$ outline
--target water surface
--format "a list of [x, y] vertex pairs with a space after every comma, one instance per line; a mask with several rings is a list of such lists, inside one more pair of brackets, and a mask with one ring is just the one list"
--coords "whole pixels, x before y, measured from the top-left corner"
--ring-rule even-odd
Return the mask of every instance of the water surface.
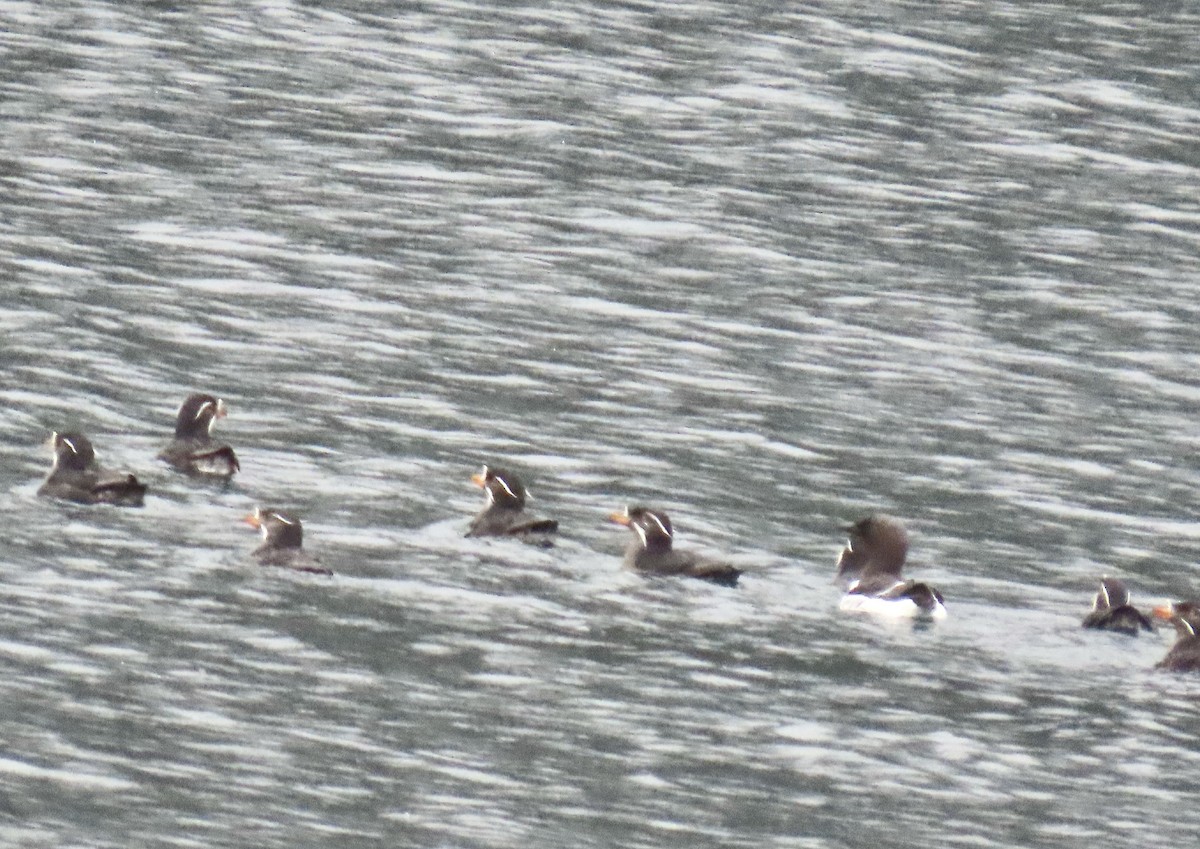
[[[1198, 307], [1197, 14], [1186, 5], [961, 3], [785, 8], [755, 3], [430, 3], [0, 4], [0, 475], [8, 530], [0, 547], [1, 843], [16, 846], [913, 846], [1187, 845], [1195, 836], [1197, 680], [1153, 672], [1172, 635], [1127, 639], [1078, 629], [1101, 574], [1124, 576], [1142, 604], [1195, 594]], [[900, 627], [838, 614], [831, 564], [847, 523], [874, 509], [905, 516], [915, 539], [909, 569], [942, 588], [952, 616], [938, 627]], [[604, 515], [635, 500], [668, 509], [682, 546], [725, 552], [748, 570], [740, 589], [636, 578], [618, 569], [625, 536]], [[79, 507], [36, 499], [50, 429], [87, 431], [106, 466], [133, 470], [152, 487], [144, 510]], [[553, 551], [461, 537], [478, 501], [468, 477], [484, 461], [517, 467], [564, 533]], [[196, 388], [221, 394], [232, 410], [219, 432], [237, 448], [244, 469], [229, 489], [195, 484], [155, 462], [181, 399]], [[257, 541], [236, 519], [259, 503], [295, 509], [333, 579], [260, 570], [246, 557]]]

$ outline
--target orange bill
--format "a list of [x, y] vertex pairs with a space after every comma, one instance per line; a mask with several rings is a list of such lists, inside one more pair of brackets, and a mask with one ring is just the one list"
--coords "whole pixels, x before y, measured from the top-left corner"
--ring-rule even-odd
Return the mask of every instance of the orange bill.
[[1171, 619], [1176, 614], [1172, 605], [1164, 605], [1153, 608], [1152, 614], [1155, 618], [1167, 620]]

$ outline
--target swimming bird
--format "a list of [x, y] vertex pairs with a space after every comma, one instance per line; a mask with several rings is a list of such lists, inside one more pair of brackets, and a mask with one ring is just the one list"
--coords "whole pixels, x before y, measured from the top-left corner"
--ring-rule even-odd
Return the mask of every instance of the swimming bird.
[[300, 520], [293, 515], [272, 507], [256, 507], [251, 514], [244, 517], [243, 522], [260, 531], [264, 541], [252, 554], [260, 564], [266, 566], [277, 566], [315, 574], [332, 575], [331, 571], [321, 566], [318, 560], [302, 548], [303, 532]]
[[609, 520], [630, 528], [636, 535], [627, 547], [624, 558], [624, 567], [644, 574], [681, 575], [698, 578], [725, 586], [735, 586], [742, 571], [727, 563], [705, 559], [691, 552], [675, 550], [673, 546], [673, 529], [666, 512], [638, 506], [626, 507], [623, 511], [611, 513]]
[[48, 496], [86, 504], [104, 503], [125, 506], [143, 506], [147, 486], [139, 482], [133, 474], [108, 472], [97, 465], [92, 444], [81, 432], [53, 432], [48, 442], [54, 453], [53, 465], [46, 479], [37, 492], [39, 496]]
[[875, 513], [845, 528], [850, 537], [837, 562], [837, 581], [849, 581], [846, 594], [839, 604], [840, 609], [903, 617], [925, 617], [940, 619], [947, 615], [941, 592], [926, 583], [902, 579], [901, 574], [909, 546], [908, 534], [899, 518]]
[[1200, 671], [1200, 611], [1200, 602], [1193, 601], [1179, 601], [1152, 609], [1156, 618], [1170, 621], [1175, 627], [1177, 634], [1177, 640], [1164, 658], [1156, 664], [1156, 668], [1166, 669], [1170, 671]]
[[224, 401], [212, 395], [197, 393], [187, 397], [179, 408], [173, 440], [159, 453], [158, 457], [178, 469], [192, 476], [228, 480], [241, 468], [235, 453], [231, 447], [212, 438], [212, 433], [217, 421], [227, 415], [228, 409]]
[[1081, 625], [1085, 628], [1110, 630], [1136, 637], [1140, 630], [1154, 630], [1151, 621], [1142, 613], [1130, 604], [1130, 593], [1122, 580], [1105, 576], [1102, 580], [1100, 589], [1094, 600], [1092, 611], [1085, 617]]
[[557, 531], [558, 521], [551, 519], [540, 519], [530, 516], [525, 509], [527, 492], [521, 480], [511, 471], [484, 465], [479, 473], [472, 476], [471, 481], [484, 490], [486, 500], [485, 507], [472, 521], [466, 535], [470, 537], [493, 536], [516, 536], [545, 545], [551, 545], [548, 535]]

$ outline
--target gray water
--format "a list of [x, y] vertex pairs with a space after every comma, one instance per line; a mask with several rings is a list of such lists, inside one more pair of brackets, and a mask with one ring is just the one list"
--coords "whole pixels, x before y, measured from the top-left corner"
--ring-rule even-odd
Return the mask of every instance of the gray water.
[[[1195, 593], [1200, 325], [1200, 15], [1192, 4], [1114, 3], [302, 3], [0, 3], [0, 510], [0, 845], [26, 847], [233, 846], [596, 847], [1183, 846], [1195, 843], [1200, 680], [1152, 670], [1174, 637], [1166, 631], [1132, 640], [1078, 628], [1102, 574], [1124, 576], [1143, 605]], [[914, 537], [909, 570], [943, 589], [951, 617], [936, 627], [897, 626], [838, 613], [832, 571], [844, 524], [874, 509], [905, 516]], [[632, 576], [618, 567], [627, 536], [605, 514], [639, 500], [670, 511], [681, 546], [725, 553], [748, 571], [739, 589]], [[144, 509], [86, 508], [37, 499], [50, 429], [87, 431], [106, 466], [136, 472], [152, 489]], [[480, 499], [467, 479], [485, 461], [519, 468], [563, 537], [553, 551], [461, 536]], [[194, 389], [220, 393], [232, 410], [220, 429], [244, 468], [229, 489], [194, 483], [155, 462], [181, 399]], [[248, 557], [258, 539], [236, 520], [257, 503], [293, 508], [334, 579], [257, 568]]]

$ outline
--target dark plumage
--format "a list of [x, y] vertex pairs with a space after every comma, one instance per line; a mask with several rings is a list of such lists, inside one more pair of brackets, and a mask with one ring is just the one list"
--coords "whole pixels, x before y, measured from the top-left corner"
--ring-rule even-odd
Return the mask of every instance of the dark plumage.
[[1140, 630], [1153, 630], [1153, 625], [1146, 616], [1131, 605], [1129, 592], [1123, 581], [1115, 578], [1103, 577], [1100, 588], [1095, 598], [1092, 611], [1085, 617], [1082, 624], [1084, 628], [1110, 630], [1136, 637]]
[[38, 491], [38, 495], [58, 498], [86, 504], [106, 503], [123, 506], [142, 506], [147, 487], [139, 482], [133, 474], [108, 472], [96, 465], [94, 450], [90, 442], [83, 434], [75, 432], [61, 433], [53, 432], [49, 441], [54, 453], [54, 459], [51, 471]]
[[466, 535], [470, 537], [493, 536], [516, 536], [545, 545], [553, 545], [547, 536], [557, 531], [558, 524], [557, 520], [533, 518], [525, 510], [527, 492], [521, 481], [513, 472], [499, 468], [492, 468], [486, 465], [470, 480], [485, 491], [486, 506], [472, 521]]
[[157, 456], [176, 468], [192, 476], [229, 480], [241, 467], [231, 446], [213, 440], [211, 435], [217, 421], [227, 415], [227, 407], [222, 400], [211, 395], [191, 394], [183, 403], [178, 411], [174, 438]]
[[1173, 671], [1200, 671], [1200, 601], [1177, 601], [1170, 605], [1153, 608], [1153, 615], [1157, 618], [1170, 621], [1174, 626], [1178, 635], [1177, 640], [1167, 654], [1155, 667]]
[[742, 571], [726, 563], [704, 559], [695, 554], [673, 549], [673, 529], [669, 518], [664, 512], [642, 507], [627, 507], [624, 511], [610, 515], [610, 521], [630, 528], [637, 536], [626, 548], [624, 560], [625, 568], [649, 574], [690, 576], [726, 586], [735, 586]]
[[264, 540], [263, 544], [252, 553], [261, 565], [282, 567], [317, 574], [332, 575], [331, 571], [319, 565], [319, 561], [302, 549], [303, 531], [299, 519], [278, 509], [269, 507], [259, 507], [242, 519], [245, 523], [259, 530]]
[[915, 606], [915, 612], [939, 616], [945, 613], [944, 600], [939, 591], [926, 583], [902, 579], [901, 575], [909, 545], [908, 534], [901, 521], [893, 516], [877, 514], [865, 518], [846, 528], [849, 538], [837, 561], [837, 580], [850, 582], [841, 606], [845, 609], [869, 609], [864, 602], [869, 599], [885, 602], [908, 600]]

